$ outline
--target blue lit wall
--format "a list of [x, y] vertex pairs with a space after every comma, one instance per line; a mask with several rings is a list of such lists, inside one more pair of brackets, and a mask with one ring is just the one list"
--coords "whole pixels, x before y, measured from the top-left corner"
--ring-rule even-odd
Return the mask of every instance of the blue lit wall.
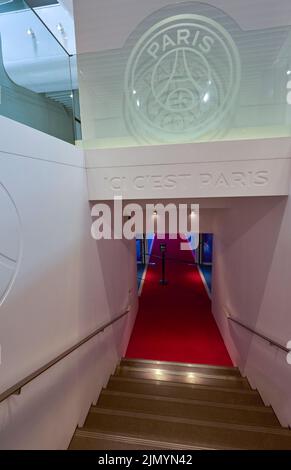
[[139, 239], [137, 240], [136, 241], [136, 245], [137, 261], [138, 263], [142, 263], [142, 251], [141, 247], [142, 245], [142, 241], [143, 240]]
[[212, 264], [213, 254], [213, 235], [211, 234], [203, 234], [202, 237], [202, 263], [211, 264]]

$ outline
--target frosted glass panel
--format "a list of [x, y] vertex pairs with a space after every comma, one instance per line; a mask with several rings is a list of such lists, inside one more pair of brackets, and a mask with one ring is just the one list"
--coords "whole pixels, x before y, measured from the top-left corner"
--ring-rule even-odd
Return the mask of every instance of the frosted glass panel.
[[[272, 24], [272, 8], [268, 10], [270, 16], [263, 21], [254, 10], [233, 19], [230, 8], [220, 9], [202, 2], [180, 2], [159, 8], [161, 2], [157, 0], [157, 10], [132, 27], [127, 39], [119, 48], [78, 55], [81, 106], [84, 146], [88, 148], [129, 146], [289, 136], [291, 135], [291, 108], [287, 101], [287, 88], [289, 80], [291, 90], [291, 27], [291, 1], [284, 24]], [[124, 5], [123, 15], [131, 16]], [[280, 8], [280, 2], [274, 1], [274, 8]], [[117, 34], [112, 20], [112, 35]], [[219, 2], [230, 6], [235, 2]], [[237, 2], [244, 4], [249, 8], [249, 2]], [[258, 21], [252, 18], [252, 14], [257, 15]]]
[[0, 88], [1, 92], [0, 103], [0, 115], [10, 118], [51, 135], [71, 143], [75, 143], [75, 121], [74, 117], [77, 81], [72, 82], [72, 66], [73, 60], [26, 2], [22, 0], [0, 2]]

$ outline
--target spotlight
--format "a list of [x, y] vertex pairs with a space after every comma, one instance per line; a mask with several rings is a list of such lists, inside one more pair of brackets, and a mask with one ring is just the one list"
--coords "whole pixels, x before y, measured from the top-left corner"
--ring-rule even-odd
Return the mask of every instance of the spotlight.
[[187, 377], [190, 379], [195, 379], [196, 377], [194, 373], [187, 373]]
[[35, 38], [35, 34], [32, 28], [28, 28], [27, 31], [27, 35], [33, 37], [31, 38]]
[[58, 31], [62, 34], [66, 33], [65, 32], [64, 28], [62, 24], [63, 23], [58, 23], [57, 28]]
[[210, 96], [208, 92], [204, 95], [203, 100], [206, 104], [209, 100]]

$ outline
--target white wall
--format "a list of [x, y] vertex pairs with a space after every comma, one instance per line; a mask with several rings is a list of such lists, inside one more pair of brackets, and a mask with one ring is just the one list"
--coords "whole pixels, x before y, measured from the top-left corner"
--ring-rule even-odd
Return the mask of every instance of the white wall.
[[287, 195], [289, 186], [291, 147], [291, 139], [287, 138], [273, 139], [243, 140], [224, 142], [197, 143], [174, 145], [166, 145], [112, 149], [106, 149], [86, 150], [86, 163], [88, 170], [89, 196], [90, 200], [103, 199], [111, 199], [115, 196], [121, 196], [125, 199], [173, 198], [196, 198]]
[[91, 403], [97, 399], [99, 391], [113, 371], [119, 358], [124, 354], [137, 308], [135, 249], [134, 243], [119, 241], [104, 241], [96, 243], [90, 235], [91, 221], [86, 179], [82, 152], [70, 145], [5, 118], [0, 118], [1, 137], [0, 150], [0, 268], [0, 337], [2, 361], [0, 367], [0, 393], [77, 342], [102, 324], [116, 317], [130, 304], [130, 314], [24, 388], [20, 396], [13, 396], [0, 405], [0, 449], [61, 449], [66, 448], [78, 423], [82, 424]]
[[287, 362], [287, 354], [281, 351], [226, 319], [226, 311], [249, 326], [286, 347], [291, 338], [291, 324], [290, 317], [291, 291], [290, 287], [291, 269], [290, 235], [291, 231], [291, 204], [288, 198], [249, 198], [232, 200], [231, 207], [218, 215], [214, 228], [215, 234], [213, 288], [213, 311], [233, 360], [239, 367], [242, 373], [247, 376], [253, 387], [258, 389], [267, 404], [271, 404], [283, 425], [291, 425], [291, 367]]
[[[83, 53], [94, 52], [98, 50], [115, 49], [121, 46], [132, 31], [132, 24], [137, 25], [147, 16], [166, 5], [183, 3], [186, 0], [176, 0], [175, 2], [168, 0], [150, 0], [143, 2], [135, 0], [98, 0], [98, 9], [96, 6], [96, 0], [74, 0], [74, 11], [76, 28], [78, 53]], [[208, 0], [207, 3], [225, 11], [237, 22], [243, 30], [263, 29], [273, 27], [291, 25], [290, 10], [290, 4], [289, 0], [277, 0], [275, 4], [273, 0], [256, 0], [255, 4], [253, 0]]]

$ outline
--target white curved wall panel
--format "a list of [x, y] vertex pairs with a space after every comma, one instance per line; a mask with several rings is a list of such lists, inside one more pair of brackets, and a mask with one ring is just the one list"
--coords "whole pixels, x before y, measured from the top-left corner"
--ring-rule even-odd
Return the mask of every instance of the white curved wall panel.
[[213, 227], [214, 235], [214, 257], [212, 290], [213, 312], [233, 361], [238, 365], [243, 375], [247, 376], [253, 388], [257, 388], [267, 405], [272, 405], [283, 426], [290, 426], [291, 422], [291, 366], [287, 361], [287, 353], [284, 352], [229, 321], [226, 317], [227, 312], [255, 330], [285, 347], [291, 338], [290, 305], [291, 301], [290, 288], [291, 266], [290, 240], [291, 218], [290, 191], [289, 198], [257, 198], [232, 200], [228, 209], [215, 218]]
[[[130, 314], [24, 388], [20, 396], [12, 396], [0, 405], [0, 449], [64, 449], [68, 444], [77, 425], [82, 423], [92, 402], [97, 400], [99, 394], [126, 348], [137, 309], [135, 243], [123, 241], [94, 241], [91, 237], [91, 220], [83, 153], [73, 146], [0, 116], [1, 139], [0, 150], [0, 251], [4, 256], [0, 256], [0, 338], [1, 352], [0, 375], [0, 393], [83, 338], [101, 325], [111, 320], [130, 304]], [[11, 271], [15, 266], [13, 260], [17, 261], [17, 272], [7, 296], [3, 294], [11, 280]], [[20, 258], [16, 258], [19, 252], [19, 227], [11, 200], [13, 200], [19, 216], [21, 245]]]

